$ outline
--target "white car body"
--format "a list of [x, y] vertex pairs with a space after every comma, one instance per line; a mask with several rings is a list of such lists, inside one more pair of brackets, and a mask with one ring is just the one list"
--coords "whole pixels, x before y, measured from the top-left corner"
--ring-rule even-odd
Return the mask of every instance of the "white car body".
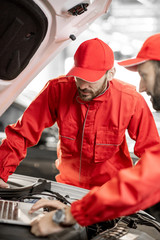
[[[22, 70], [18, 76], [11, 80], [0, 78], [0, 117], [4, 112], [22, 91], [32, 80], [50, 61], [72, 41], [70, 36], [77, 38], [78, 35], [82, 32], [96, 19], [107, 12], [108, 9], [112, 0], [57, 0], [31, 0], [42, 10], [48, 21], [48, 25], [45, 37], [32, 57], [25, 68]], [[88, 4], [87, 11], [85, 11], [79, 15], [73, 15], [68, 12], [68, 10], [79, 4]], [[1, 0], [2, 2], [8, 0]], [[8, 42], [6, 39], [6, 44]], [[0, 61], [4, 60], [2, 58]], [[9, 9], [5, 9], [6, 11]], [[2, 44], [2, 48], [4, 47]]]

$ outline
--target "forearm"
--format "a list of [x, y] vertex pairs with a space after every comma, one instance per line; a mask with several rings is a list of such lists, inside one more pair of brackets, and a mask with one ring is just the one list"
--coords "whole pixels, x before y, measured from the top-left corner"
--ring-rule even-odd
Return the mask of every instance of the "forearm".
[[77, 222], [73, 216], [71, 212], [71, 207], [66, 207], [65, 210], [66, 218], [64, 224], [64, 225], [68, 226], [76, 224]]

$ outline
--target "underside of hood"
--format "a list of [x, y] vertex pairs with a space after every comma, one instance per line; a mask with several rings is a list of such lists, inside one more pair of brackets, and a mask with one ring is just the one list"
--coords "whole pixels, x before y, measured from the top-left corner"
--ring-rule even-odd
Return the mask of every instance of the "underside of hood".
[[112, 0], [88, 0], [84, 1], [74, 0], [14, 0], [0, 0], [1, 11], [0, 20], [0, 101], [1, 102], [0, 109], [0, 115], [4, 112], [15, 99], [37, 74], [61, 51], [72, 41], [76, 40], [77, 36], [86, 29], [97, 18], [106, 13]]

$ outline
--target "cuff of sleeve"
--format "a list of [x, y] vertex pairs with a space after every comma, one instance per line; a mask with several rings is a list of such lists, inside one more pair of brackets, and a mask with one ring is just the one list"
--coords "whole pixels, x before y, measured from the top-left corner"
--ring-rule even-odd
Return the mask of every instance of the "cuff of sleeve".
[[71, 205], [71, 212], [74, 218], [81, 226], [85, 226], [90, 225], [86, 223], [87, 219], [87, 216], [85, 214], [81, 205], [81, 201], [80, 200], [73, 202]]
[[71, 212], [75, 220], [82, 226], [88, 226], [94, 223], [93, 222], [92, 216], [88, 215], [88, 214], [85, 210], [83, 206], [83, 200], [79, 200], [74, 202], [71, 204]]
[[93, 202], [96, 201], [93, 195], [99, 188], [100, 187], [94, 187], [91, 191], [80, 200], [78, 200], [72, 203], [71, 206], [71, 212], [76, 221], [82, 226], [87, 226], [91, 225], [96, 222], [98, 222], [100, 221], [99, 218], [97, 218], [94, 206], [93, 207]]
[[9, 169], [5, 169], [1, 172], [0, 177], [4, 182], [7, 182], [8, 180], [8, 178], [10, 174], [8, 170]]

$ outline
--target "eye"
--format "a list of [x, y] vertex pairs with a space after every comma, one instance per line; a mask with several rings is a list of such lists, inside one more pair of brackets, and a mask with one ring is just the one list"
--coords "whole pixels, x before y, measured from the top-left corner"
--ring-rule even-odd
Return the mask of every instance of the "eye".
[[140, 73], [140, 76], [145, 82], [147, 78], [146, 74]]

